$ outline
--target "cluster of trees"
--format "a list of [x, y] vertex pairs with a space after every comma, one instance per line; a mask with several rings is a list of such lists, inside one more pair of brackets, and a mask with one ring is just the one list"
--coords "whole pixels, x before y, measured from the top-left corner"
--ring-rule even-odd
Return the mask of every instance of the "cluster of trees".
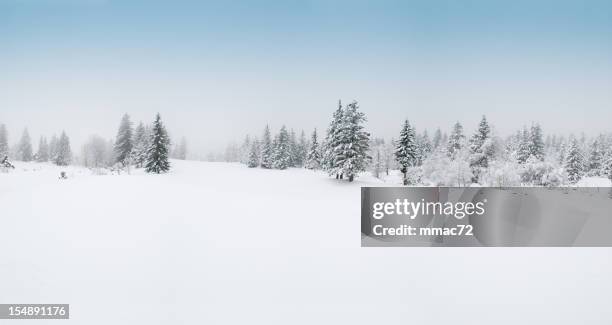
[[[123, 169], [132, 166], [139, 168], [145, 168], [146, 172], [160, 173], [168, 171], [170, 167], [168, 158], [186, 159], [187, 151], [187, 144], [184, 138], [170, 151], [170, 139], [159, 114], [156, 115], [154, 122], [149, 126], [141, 122], [134, 129], [129, 115], [125, 114], [122, 118], [115, 140], [108, 140], [93, 134], [82, 147], [80, 161], [85, 167], [98, 168], [114, 167]], [[25, 129], [19, 142], [11, 149], [8, 144], [8, 133], [5, 125], [0, 124], [0, 159], [7, 157], [22, 161], [52, 162], [61, 166], [69, 165], [73, 160], [69, 137], [63, 131], [59, 137], [54, 135], [49, 141], [44, 136], [40, 138], [37, 150], [34, 154], [29, 131]]]
[[265, 127], [261, 138], [254, 138], [248, 135], [241, 146], [232, 145], [228, 146], [225, 156], [226, 161], [239, 161], [251, 168], [284, 169], [291, 167], [302, 167], [310, 169], [322, 169], [338, 179], [346, 179], [351, 182], [361, 172], [365, 171], [372, 157], [368, 155], [370, 143], [369, 139], [370, 134], [364, 130], [365, 114], [359, 111], [359, 104], [355, 100], [344, 107], [340, 101], [333, 115], [324, 140], [320, 141], [316, 128], [312, 133], [310, 139], [306, 138], [305, 132], [301, 131], [299, 139], [294, 131], [282, 126], [277, 134], [273, 138], [269, 126]]
[[4, 160], [8, 162], [9, 158], [15, 160], [28, 162], [32, 161], [43, 162], [52, 162], [60, 166], [65, 166], [70, 164], [72, 160], [72, 153], [69, 138], [63, 130], [59, 136], [53, 135], [49, 142], [46, 137], [42, 136], [39, 141], [38, 147], [36, 152], [34, 152], [30, 135], [27, 128], [24, 130], [20, 139], [14, 146], [10, 147], [7, 128], [4, 124], [0, 124], [0, 159]]
[[[515, 186], [524, 185], [547, 186], [557, 186], [576, 183], [585, 176], [612, 177], [612, 136], [600, 135], [590, 140], [583, 135], [579, 138], [574, 136], [566, 137], [548, 136], [544, 138], [540, 125], [533, 123], [530, 128], [525, 127], [505, 139], [495, 135], [487, 119], [483, 116], [474, 133], [468, 138], [464, 133], [463, 126], [458, 121], [453, 127], [448, 137], [437, 131], [432, 142], [425, 131], [422, 136], [417, 136], [414, 128], [405, 120], [398, 141], [393, 141], [395, 156], [398, 168], [403, 174], [404, 184], [448, 185], [453, 186], [468, 186], [473, 183], [491, 186]], [[374, 166], [381, 165], [376, 160]]]
[[[104, 167], [113, 166], [119, 169], [128, 169], [132, 166], [139, 168], [145, 168], [145, 171], [151, 173], [158, 173], [167, 172], [170, 168], [169, 157], [170, 159], [170, 139], [161, 118], [160, 114], [157, 114], [154, 121], [151, 125], [146, 125], [141, 121], [134, 130], [129, 114], [126, 114], [122, 117], [116, 137], [114, 141], [108, 142], [98, 136], [92, 136], [83, 148], [83, 154], [87, 166], [92, 167]], [[182, 151], [186, 153], [186, 146]]]

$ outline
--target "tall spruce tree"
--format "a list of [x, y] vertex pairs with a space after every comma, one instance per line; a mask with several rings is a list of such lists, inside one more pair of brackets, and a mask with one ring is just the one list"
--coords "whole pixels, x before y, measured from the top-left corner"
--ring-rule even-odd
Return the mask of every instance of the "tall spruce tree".
[[306, 166], [309, 169], [319, 169], [321, 165], [321, 154], [318, 141], [317, 132], [316, 127], [312, 134], [310, 143], [310, 147], [308, 151]]
[[273, 159], [272, 166], [276, 169], [285, 169], [291, 166], [292, 152], [290, 135], [285, 126], [283, 125], [280, 130], [275, 140]]
[[573, 184], [577, 183], [582, 177], [584, 173], [584, 158], [578, 142], [579, 141], [574, 138], [570, 140], [570, 143], [565, 161], [565, 169], [567, 173], [569, 182]]
[[491, 154], [490, 150], [486, 150], [485, 145], [491, 138], [491, 129], [487, 121], [485, 116], [483, 116], [480, 122], [477, 130], [470, 139], [470, 166], [472, 169], [472, 182], [476, 184], [479, 180], [479, 176], [483, 169], [488, 167]]
[[4, 159], [4, 158], [9, 156], [8, 134], [6, 127], [4, 124], [0, 124], [0, 160]]
[[518, 146], [516, 155], [518, 163], [522, 164], [526, 163], [531, 156], [531, 137], [530, 133], [525, 126], [520, 133]]
[[66, 166], [70, 164], [72, 159], [72, 152], [70, 146], [70, 141], [68, 137], [63, 130], [57, 143], [56, 154], [55, 153], [54, 163], [59, 166]]
[[327, 134], [324, 143], [324, 147], [322, 151], [322, 168], [327, 171], [329, 175], [334, 175], [338, 179], [342, 179], [343, 175], [341, 169], [339, 168], [338, 157], [336, 150], [340, 143], [340, 130], [344, 117], [344, 107], [339, 99], [338, 107], [334, 113], [333, 112], [332, 120], [327, 130]]
[[530, 156], [540, 161], [544, 161], [545, 151], [545, 147], [543, 139], [542, 131], [540, 125], [536, 123], [532, 125], [529, 135], [529, 148]]
[[395, 154], [396, 160], [400, 166], [400, 170], [403, 175], [403, 184], [408, 186], [409, 182], [407, 175], [408, 168], [416, 165], [418, 157], [417, 148], [414, 129], [410, 125], [409, 121], [405, 120], [404, 124], [400, 133], [400, 137], [396, 142]]
[[344, 111], [339, 129], [336, 131], [338, 134], [338, 141], [334, 151], [336, 167], [340, 174], [348, 177], [348, 181], [352, 182], [357, 174], [366, 170], [367, 165], [372, 158], [368, 155], [369, 145], [369, 140], [370, 134], [364, 130], [363, 124], [366, 120], [365, 114], [359, 111], [358, 101], [354, 101], [347, 105]]
[[149, 131], [141, 121], [137, 126], [134, 132], [132, 155], [132, 160], [138, 169], [139, 168], [143, 167], [147, 159], [147, 153], [151, 143], [150, 141], [151, 137], [150, 130]]
[[465, 137], [463, 133], [463, 126], [458, 122], [456, 122], [453, 127], [451, 134], [448, 139], [447, 153], [449, 157], [454, 158], [457, 152], [462, 149]]
[[48, 145], [47, 140], [46, 138], [41, 136], [40, 140], [39, 141], [38, 152], [37, 150], [36, 158], [38, 162], [47, 162], [49, 159], [49, 149]]
[[24, 130], [18, 146], [18, 148], [17, 155], [19, 160], [23, 161], [28, 162], [33, 160], [33, 151], [31, 141], [31, 139], [28, 131], [26, 127]]
[[128, 114], [124, 114], [121, 121], [117, 134], [114, 149], [116, 161], [117, 163], [121, 163], [124, 167], [125, 166], [129, 165], [133, 147], [132, 138], [132, 124]]
[[162, 121], [159, 113], [157, 113], [153, 125], [151, 135], [151, 144], [147, 152], [147, 158], [145, 171], [149, 173], [164, 173], [170, 171], [170, 164], [168, 158], [170, 142], [168, 134]]
[[274, 149], [272, 143], [271, 134], [269, 125], [266, 125], [262, 138], [261, 149], [261, 167], [268, 169], [273, 168], [273, 161]]
[[593, 141], [590, 147], [590, 151], [588, 163], [587, 168], [587, 173], [591, 176], [601, 176], [603, 173], [605, 165], [605, 148], [602, 137], [600, 136]]

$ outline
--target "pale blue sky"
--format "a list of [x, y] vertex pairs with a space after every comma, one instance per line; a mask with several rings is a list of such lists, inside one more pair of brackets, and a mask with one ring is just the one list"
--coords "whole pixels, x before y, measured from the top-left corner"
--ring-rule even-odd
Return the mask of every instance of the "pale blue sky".
[[248, 132], [258, 134], [267, 121], [276, 129], [283, 123], [298, 129], [325, 128], [338, 99], [359, 100], [369, 119], [368, 127], [376, 136], [393, 137], [407, 117], [420, 129], [448, 128], [457, 119], [470, 131], [484, 113], [502, 135], [536, 120], [549, 132], [612, 132], [612, 1], [230, 1], [0, 0], [0, 123], [7, 123], [14, 141], [25, 125], [35, 137], [65, 129], [77, 143], [92, 133], [113, 137], [122, 112], [129, 112], [135, 120], [149, 119], [159, 110], [174, 135], [186, 135], [198, 150], [216, 149]]

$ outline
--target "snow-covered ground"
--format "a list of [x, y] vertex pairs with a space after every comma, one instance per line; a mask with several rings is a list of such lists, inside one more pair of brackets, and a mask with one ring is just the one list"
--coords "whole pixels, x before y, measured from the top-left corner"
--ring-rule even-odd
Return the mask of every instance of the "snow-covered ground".
[[[347, 184], [307, 170], [273, 170], [249, 169], [237, 164], [173, 161], [173, 172], [165, 175], [146, 175], [136, 170], [130, 175], [93, 175], [87, 168], [67, 167], [68, 180], [59, 180], [60, 166], [17, 163], [17, 170], [0, 175], [0, 303], [71, 303], [71, 324], [471, 324], [612, 324], [612, 279], [612, 248], [360, 248], [360, 186], [396, 185], [367, 177]], [[59, 321], [35, 321], [39, 325]]]

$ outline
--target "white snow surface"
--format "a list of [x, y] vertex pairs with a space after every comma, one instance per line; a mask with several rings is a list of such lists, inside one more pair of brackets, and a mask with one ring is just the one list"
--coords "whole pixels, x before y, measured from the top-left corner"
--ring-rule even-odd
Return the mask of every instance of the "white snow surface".
[[[172, 161], [172, 173], [161, 175], [145, 175], [140, 169], [129, 175], [94, 175], [86, 168], [17, 163], [17, 170], [0, 175], [0, 303], [70, 303], [71, 324], [504, 324], [612, 324], [612, 248], [360, 248], [360, 186], [391, 185], [366, 176], [353, 183], [338, 182], [320, 173], [297, 169], [283, 171], [246, 168], [239, 164]], [[68, 171], [68, 180], [57, 179], [61, 170]], [[37, 320], [35, 324], [56, 324], [61, 321]]]

